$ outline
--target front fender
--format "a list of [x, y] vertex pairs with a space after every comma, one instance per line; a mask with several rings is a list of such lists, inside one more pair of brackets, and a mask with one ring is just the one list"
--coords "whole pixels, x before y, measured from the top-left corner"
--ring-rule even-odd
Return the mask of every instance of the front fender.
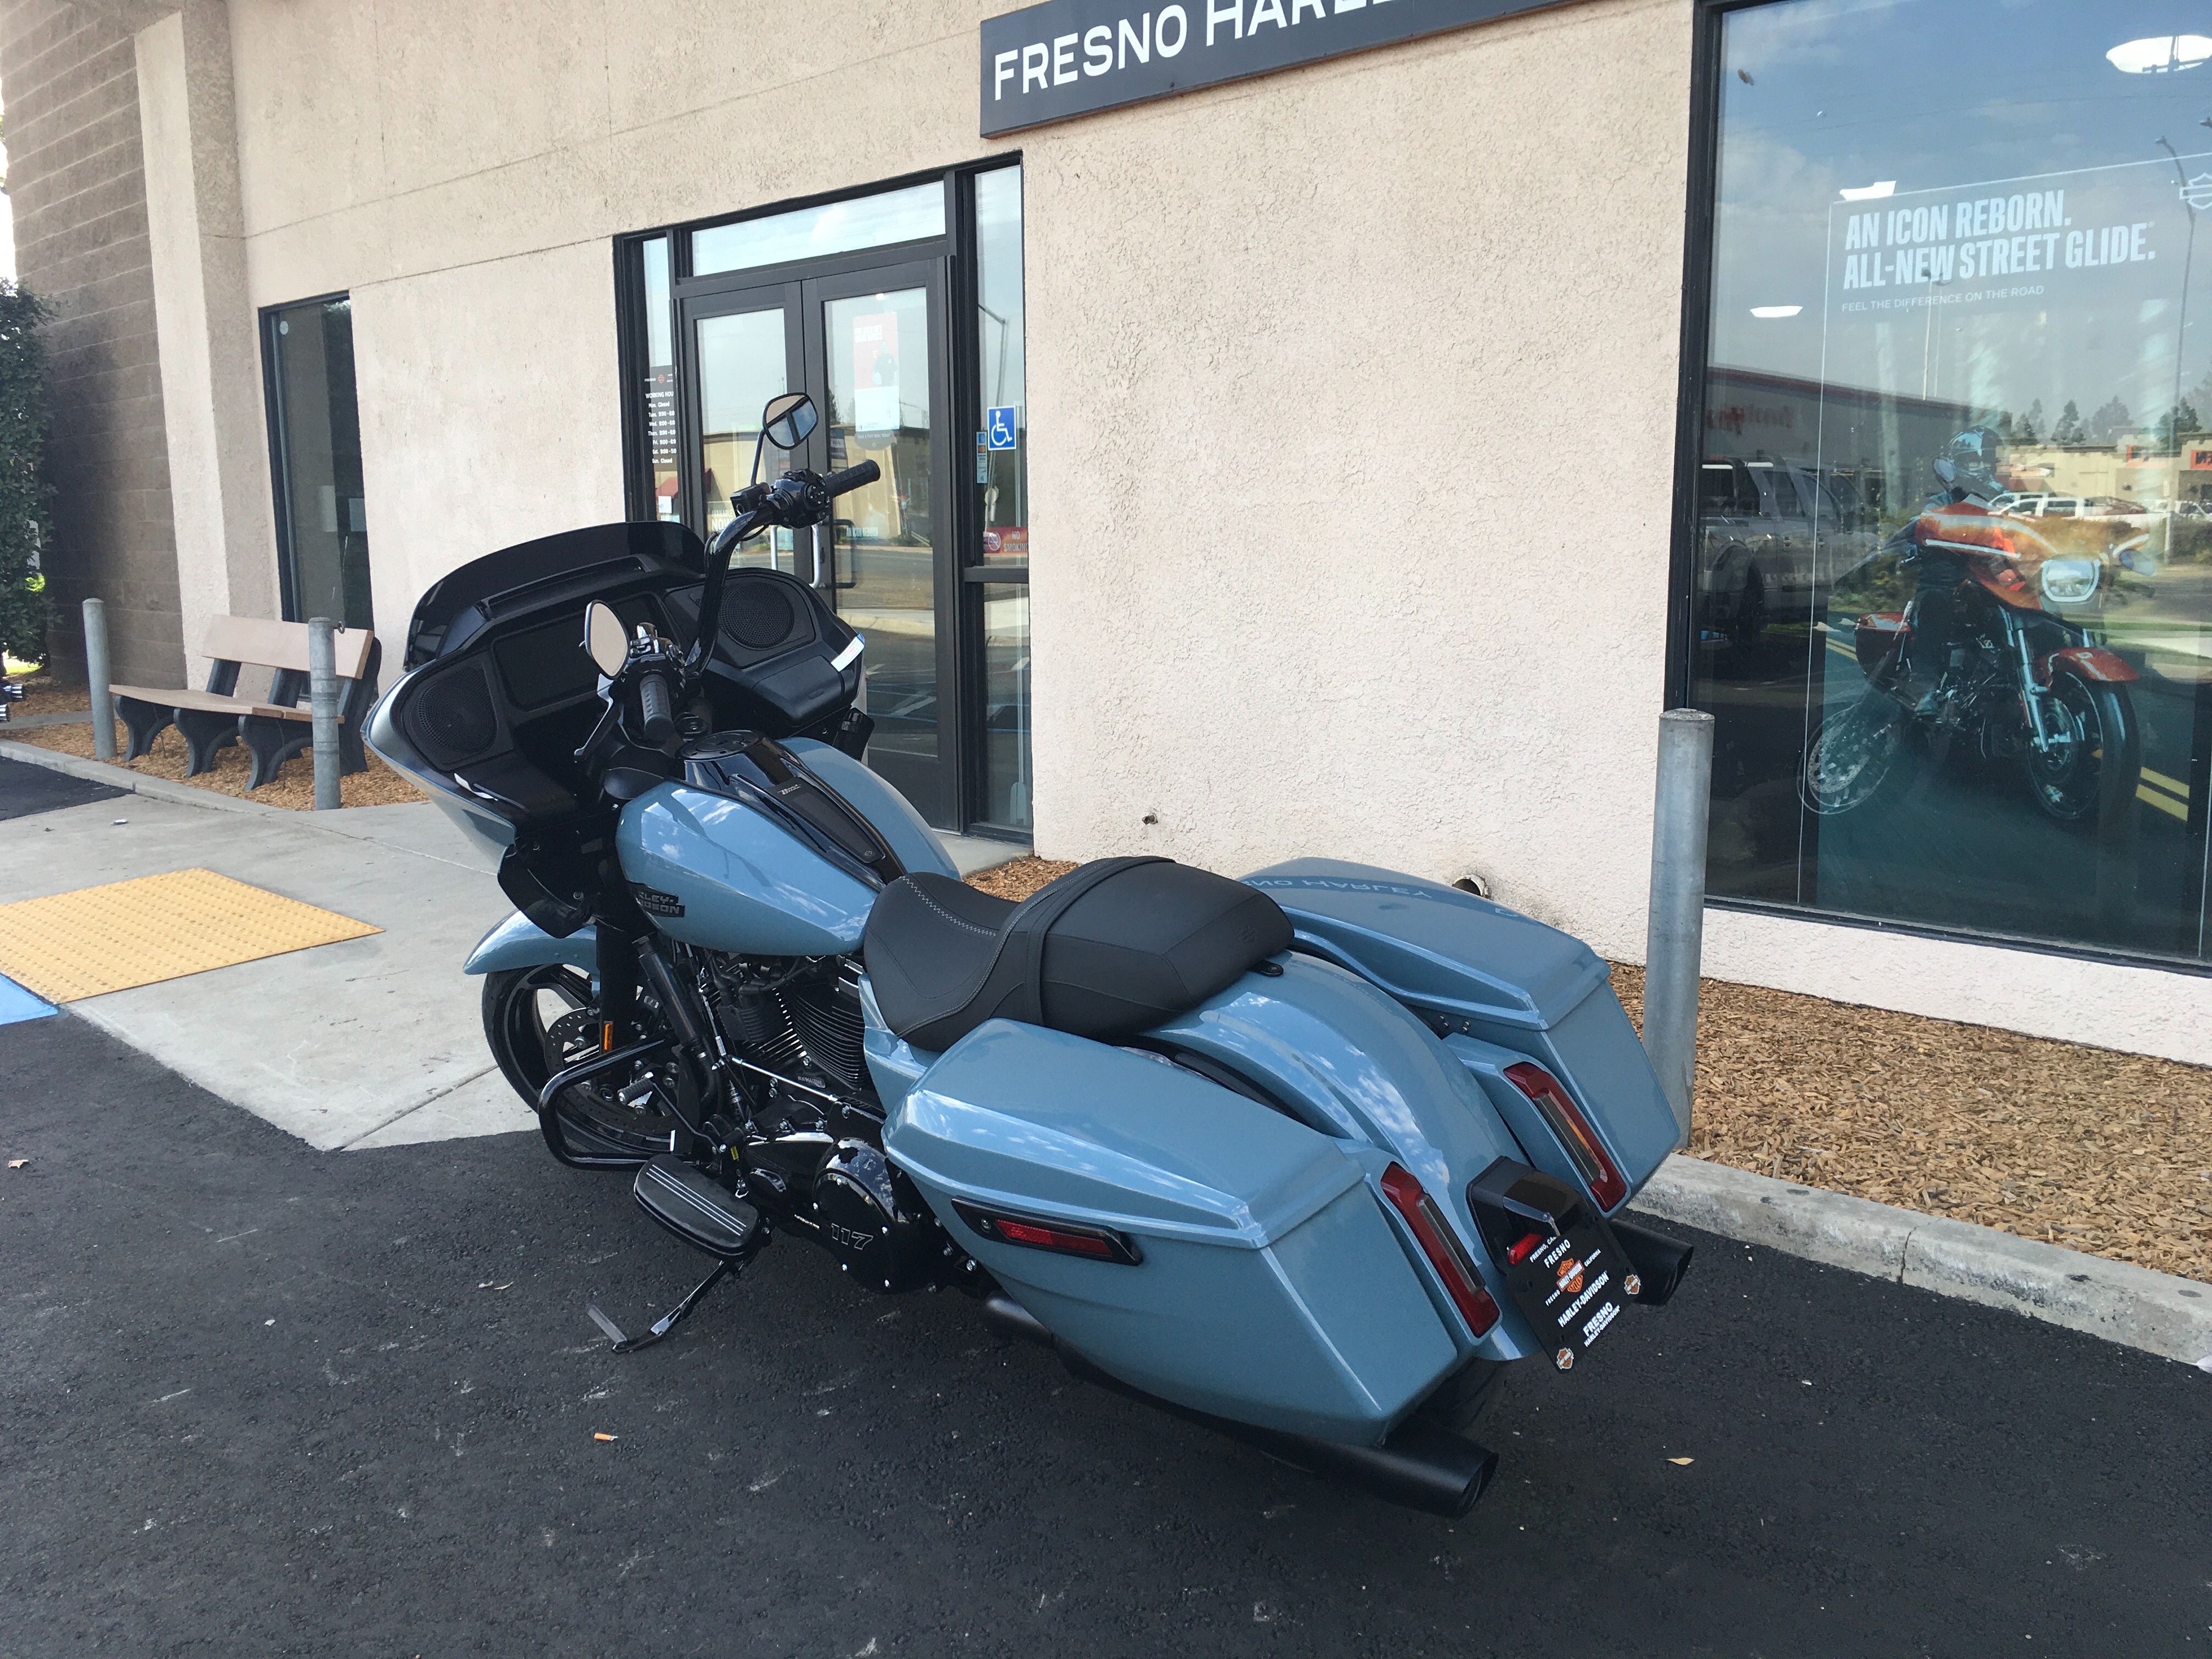
[[563, 939], [553, 938], [517, 912], [489, 930], [473, 950], [464, 966], [465, 974], [479, 975], [519, 968], [565, 963], [594, 974], [597, 967], [595, 929], [588, 925]]
[[2072, 647], [2051, 653], [2038, 662], [2035, 669], [2039, 681], [2047, 686], [2058, 673], [2068, 673], [2087, 683], [2129, 684], [2141, 678], [2134, 667], [2112, 650], [2100, 646]]

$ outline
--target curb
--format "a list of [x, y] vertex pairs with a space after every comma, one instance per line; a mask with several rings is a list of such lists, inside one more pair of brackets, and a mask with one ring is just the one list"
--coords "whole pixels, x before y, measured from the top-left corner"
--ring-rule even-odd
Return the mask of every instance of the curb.
[[172, 803], [258, 816], [297, 819], [304, 814], [141, 774], [125, 768], [18, 742], [0, 740], [0, 757], [16, 761]]
[[1808, 1188], [1676, 1154], [1669, 1157], [1632, 1206], [1652, 1216], [1852, 1271], [2023, 1315], [2212, 1371], [2212, 1286], [2025, 1238], [1975, 1224], [1929, 1216], [1853, 1196]]

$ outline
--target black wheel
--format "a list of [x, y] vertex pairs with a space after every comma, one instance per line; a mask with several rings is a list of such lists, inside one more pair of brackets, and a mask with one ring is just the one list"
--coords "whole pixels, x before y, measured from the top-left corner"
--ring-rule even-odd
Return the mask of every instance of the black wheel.
[[2055, 678], [2044, 710], [2052, 742], [2047, 753], [2028, 744], [2021, 757], [2031, 794], [2045, 814], [2064, 823], [2116, 821], [2130, 809], [2140, 777], [2140, 733], [2127, 693], [2123, 686], [2083, 681], [2069, 673]]
[[[599, 1051], [601, 1039], [589, 975], [566, 963], [492, 973], [486, 977], [482, 1007], [487, 1041], [503, 1075], [534, 1109], [545, 1083], [557, 1073]], [[574, 1152], [594, 1158], [643, 1158], [669, 1150], [679, 1121], [668, 1105], [668, 1091], [683, 1085], [677, 1067], [665, 1064], [659, 1073], [641, 1067], [632, 1074], [611, 1073], [567, 1090], [554, 1102], [563, 1138]]]
[[1818, 816], [1832, 817], [1856, 810], [1875, 798], [1898, 772], [1909, 738], [1904, 712], [1887, 695], [1870, 690], [1855, 702], [1823, 720], [1808, 743], [1798, 779], [1799, 797], [1806, 809]]

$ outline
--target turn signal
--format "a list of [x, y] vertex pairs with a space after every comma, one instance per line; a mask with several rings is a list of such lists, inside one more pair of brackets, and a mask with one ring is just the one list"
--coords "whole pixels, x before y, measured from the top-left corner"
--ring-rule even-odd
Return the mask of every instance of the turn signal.
[[1481, 1284], [1480, 1273], [1445, 1217], [1411, 1172], [1394, 1163], [1384, 1172], [1380, 1181], [1383, 1193], [1406, 1222], [1452, 1301], [1478, 1339], [1499, 1320], [1499, 1307]]
[[1504, 1074], [1535, 1107], [1565, 1148], [1601, 1211], [1611, 1211], [1628, 1196], [1626, 1183], [1587, 1121], [1556, 1079], [1536, 1065], [1525, 1062], [1506, 1067]]

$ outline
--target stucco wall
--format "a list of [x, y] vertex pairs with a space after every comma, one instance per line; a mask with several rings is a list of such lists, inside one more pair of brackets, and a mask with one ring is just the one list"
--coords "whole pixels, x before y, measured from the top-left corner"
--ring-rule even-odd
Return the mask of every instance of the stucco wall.
[[1688, 7], [1650, 1], [1575, 7], [1038, 132], [1025, 146], [1039, 842], [1060, 857], [1150, 850], [1231, 871], [1302, 854], [1330, 853], [1447, 878], [1480, 869], [1509, 903], [1574, 925], [1603, 951], [1640, 951], [1653, 727], [1662, 694], [1689, 54]]

